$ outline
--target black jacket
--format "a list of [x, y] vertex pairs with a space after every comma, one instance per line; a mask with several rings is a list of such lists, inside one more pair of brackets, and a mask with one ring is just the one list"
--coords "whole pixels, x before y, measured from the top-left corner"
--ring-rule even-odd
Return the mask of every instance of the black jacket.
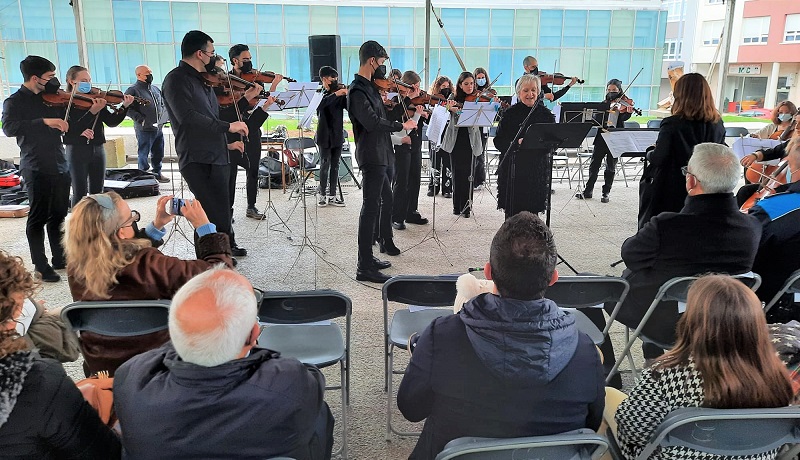
[[156, 131], [161, 128], [161, 124], [165, 121], [165, 108], [161, 90], [157, 87], [138, 80], [134, 84], [127, 89], [124, 94], [133, 95], [151, 102], [147, 105], [142, 105], [135, 103], [130, 106], [128, 111], [128, 115], [135, 123], [135, 128], [144, 131]]
[[[248, 155], [254, 155], [260, 159], [261, 153], [261, 128], [270, 115], [267, 112], [260, 108], [251, 109], [248, 101], [242, 97], [236, 102], [243, 120], [248, 125], [248, 136], [245, 145], [245, 151]], [[223, 121], [232, 122], [238, 121], [238, 117], [236, 111], [236, 107], [232, 106], [220, 108], [220, 117]], [[232, 163], [236, 163], [246, 168], [250, 167], [247, 163], [243, 161], [243, 157], [239, 151], [232, 149], [229, 153]], [[228, 133], [226, 135], [227, 144], [242, 140], [240, 134]]]
[[262, 459], [276, 457], [288, 457], [300, 460], [329, 459], [331, 455], [333, 420], [323, 396], [325, 386], [324, 377], [318, 369], [304, 365], [292, 358], [281, 358], [279, 353], [264, 349], [253, 349], [248, 357], [231, 361], [215, 367], [205, 367], [185, 362], [178, 355], [170, 342], [159, 348], [133, 357], [116, 371], [114, 386], [114, 406], [120, 421], [127, 459]]
[[[60, 363], [54, 360], [41, 358], [30, 352], [17, 352], [0, 359], [0, 397], [4, 402], [0, 412], [0, 420], [5, 420], [0, 426], [0, 457], [7, 460], [93, 459], [119, 459], [121, 451], [120, 442], [116, 435], [102, 423], [96, 411], [86, 402], [74, 383], [66, 374]], [[18, 393], [14, 390], [16, 382], [23, 387]]]
[[788, 145], [789, 141], [786, 141], [780, 144], [779, 144], [772, 148], [766, 149], [762, 151], [763, 155], [763, 159], [760, 161], [765, 161], [778, 160], [782, 159], [787, 155], [786, 149]]
[[347, 96], [338, 96], [333, 92], [326, 92], [317, 109], [318, 121], [316, 136], [316, 143], [321, 148], [326, 148], [341, 147], [344, 141], [343, 124], [343, 110], [347, 108]]
[[590, 339], [576, 329], [574, 316], [564, 313], [551, 300], [522, 301], [484, 293], [467, 302], [459, 313], [435, 319], [421, 335], [399, 389], [397, 399], [400, 410], [409, 421], [426, 420], [421, 436], [410, 458], [431, 460], [453, 439], [466, 436], [505, 438], [554, 434], [586, 427], [596, 430], [601, 421], [605, 398], [603, 371], [598, 352]]
[[666, 211], [677, 212], [682, 209], [686, 198], [685, 181], [680, 169], [687, 165], [696, 144], [708, 142], [725, 144], [725, 129], [721, 118], [717, 123], [689, 120], [674, 115], [662, 120], [655, 149], [649, 156], [650, 163], [644, 172], [640, 184], [640, 205], [638, 219], [640, 229], [654, 216]]
[[800, 252], [800, 182], [794, 182], [784, 189], [778, 189], [782, 192], [760, 200], [750, 211], [750, 215], [758, 220], [763, 229], [759, 249], [752, 270], [762, 276], [762, 284], [756, 293], [762, 301], [769, 302], [775, 296], [791, 273], [800, 268], [800, 260], [798, 256]]
[[[411, 144], [402, 144], [393, 146], [396, 154], [410, 154], [416, 151], [421, 151], [422, 141], [422, 130], [425, 119], [420, 117], [416, 128], [410, 131], [408, 135], [411, 140]], [[389, 120], [396, 121], [401, 123], [404, 121], [405, 111], [397, 98], [393, 101], [398, 103], [388, 112]], [[404, 101], [405, 106], [409, 107], [411, 99], [407, 98]]]
[[[106, 108], [102, 109], [97, 115], [97, 120], [95, 124], [95, 116], [87, 110], [74, 108], [70, 111], [69, 124], [70, 128], [63, 138], [64, 145], [101, 145], [105, 144], [106, 140], [104, 132], [104, 125], [112, 127], [118, 126], [124, 119], [128, 112], [128, 108], [120, 107], [117, 111], [111, 112]], [[94, 133], [94, 137], [87, 143], [87, 138], [81, 135], [85, 129], [93, 129]]]
[[383, 166], [388, 165], [389, 159], [393, 149], [390, 133], [399, 131], [403, 128], [401, 123], [389, 120], [380, 95], [373, 85], [373, 83], [360, 75], [356, 74], [354, 80], [349, 86], [347, 101], [347, 108], [353, 127], [356, 146], [356, 159], [359, 165], [374, 165]]
[[[512, 156], [506, 160], [505, 155], [531, 108], [519, 101], [504, 113], [498, 125], [494, 143], [495, 147], [500, 151], [500, 164], [498, 174], [498, 209], [506, 209], [506, 215], [510, 216], [524, 210], [536, 213], [544, 210], [550, 192], [545, 186], [550, 173], [547, 162], [547, 152], [526, 150], [520, 151], [518, 146], [514, 147]], [[528, 122], [528, 127], [537, 123], [555, 123], [554, 115], [540, 102]], [[512, 173], [514, 177], [513, 186], [511, 181]]]
[[41, 93], [36, 95], [26, 87], [22, 85], [19, 90], [7, 98], [3, 102], [2, 129], [6, 136], [15, 137], [20, 148], [20, 169], [35, 171], [47, 174], [63, 174], [69, 171], [61, 138], [61, 132], [44, 124], [43, 118], [64, 118], [66, 109], [50, 107], [44, 104]]
[[[673, 277], [698, 275], [710, 272], [733, 274], [746, 273], [752, 269], [761, 234], [761, 228], [757, 221], [740, 212], [731, 193], [720, 194], [707, 194], [687, 197], [685, 207], [678, 213], [666, 212], [654, 217], [633, 236], [627, 239], [622, 245], [621, 254], [627, 268], [623, 275], [629, 282], [631, 287], [616, 319], [627, 326], [636, 328], [661, 285]], [[662, 342], [670, 343], [674, 341], [675, 326], [679, 317], [676, 302], [664, 302], [657, 308], [644, 331], [645, 335]]]
[[220, 120], [219, 113], [219, 106], [216, 95], [212, 89], [206, 86], [199, 72], [182, 60], [177, 67], [168, 73], [163, 82], [163, 92], [165, 104], [175, 136], [175, 141], [180, 169], [191, 163], [223, 165], [229, 163], [225, 133], [229, 130], [230, 123]]

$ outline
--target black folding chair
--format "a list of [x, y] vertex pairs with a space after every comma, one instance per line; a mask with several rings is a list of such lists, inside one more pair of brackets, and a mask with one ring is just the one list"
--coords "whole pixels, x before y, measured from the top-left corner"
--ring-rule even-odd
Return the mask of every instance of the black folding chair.
[[582, 429], [571, 432], [554, 435], [503, 439], [466, 437], [453, 440], [448, 443], [443, 451], [437, 455], [435, 460], [449, 460], [453, 459], [474, 460], [519, 460], [523, 459], [540, 460], [596, 460], [602, 457], [609, 447], [606, 438], [588, 429]]

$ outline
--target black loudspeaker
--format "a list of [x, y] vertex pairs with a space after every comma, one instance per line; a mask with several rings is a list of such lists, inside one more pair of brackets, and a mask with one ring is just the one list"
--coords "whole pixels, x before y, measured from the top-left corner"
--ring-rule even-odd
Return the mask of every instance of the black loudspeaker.
[[320, 68], [324, 66], [330, 66], [336, 69], [340, 76], [342, 71], [341, 66], [341, 40], [339, 35], [316, 35], [308, 37], [309, 45], [309, 50], [311, 81], [315, 82], [320, 81], [319, 74]]

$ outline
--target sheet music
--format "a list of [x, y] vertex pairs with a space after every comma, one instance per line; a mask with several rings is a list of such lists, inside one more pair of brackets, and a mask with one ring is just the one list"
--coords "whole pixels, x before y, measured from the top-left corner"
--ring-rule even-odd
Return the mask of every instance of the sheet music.
[[449, 113], [444, 106], [439, 105], [433, 108], [432, 114], [429, 120], [427, 131], [427, 136], [433, 148], [438, 149], [441, 145], [443, 133], [446, 125], [449, 120]]
[[560, 103], [556, 103], [553, 109], [553, 113], [555, 117], [555, 122], [560, 124], [561, 120], [561, 115], [562, 107]]
[[500, 107], [499, 102], [465, 102], [462, 109], [461, 113], [458, 118], [456, 126], [461, 127], [492, 126]]
[[284, 101], [285, 103], [282, 108], [276, 104], [274, 104], [268, 108], [270, 112], [293, 108], [303, 108], [309, 106], [319, 87], [319, 83], [313, 82], [291, 82], [288, 90], [272, 95], [277, 99]]
[[633, 130], [631, 131], [612, 131], [601, 134], [614, 158], [619, 158], [623, 153], [632, 152], [645, 152], [648, 147], [656, 143], [658, 136], [658, 131], [652, 131], [643, 130], [639, 131]]
[[736, 140], [733, 145], [733, 150], [739, 159], [751, 154], [758, 150], [772, 148], [780, 144], [781, 142], [777, 140], [767, 139], [760, 139], [748, 137], [743, 137]]
[[310, 102], [299, 124], [302, 128], [307, 129], [311, 128], [312, 117], [317, 113], [317, 109], [320, 103], [324, 96], [323, 92], [316, 92]]

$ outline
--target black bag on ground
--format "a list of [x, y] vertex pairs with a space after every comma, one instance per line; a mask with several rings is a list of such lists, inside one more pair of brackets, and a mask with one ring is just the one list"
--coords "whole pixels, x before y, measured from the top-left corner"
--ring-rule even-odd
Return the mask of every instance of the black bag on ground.
[[[113, 191], [119, 194], [122, 198], [129, 199], [127, 198], [154, 196], [159, 195], [159, 183], [156, 179], [155, 175], [136, 169], [107, 169], [105, 179], [104, 192]], [[113, 181], [124, 184], [109, 183], [108, 181]]]
[[[260, 188], [270, 188], [277, 189], [282, 187], [281, 172], [281, 162], [275, 158], [279, 153], [275, 151], [270, 151], [267, 156], [263, 157], [259, 162], [259, 181], [258, 183]], [[291, 183], [291, 177], [289, 173], [290, 168], [286, 165], [284, 165], [285, 182], [287, 185]]]

